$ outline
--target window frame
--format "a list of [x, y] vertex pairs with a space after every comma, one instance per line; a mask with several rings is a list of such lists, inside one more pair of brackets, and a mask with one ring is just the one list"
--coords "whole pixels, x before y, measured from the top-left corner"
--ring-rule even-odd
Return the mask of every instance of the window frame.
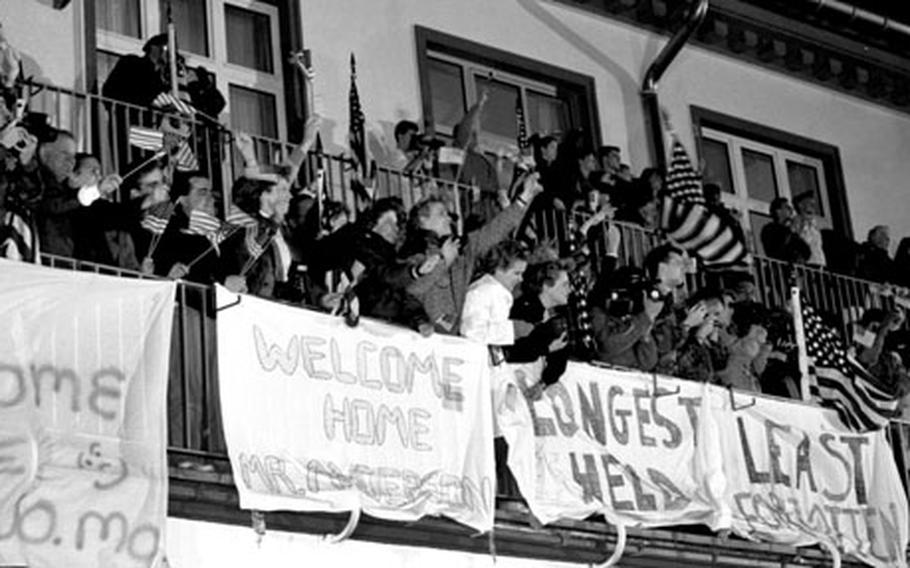
[[[209, 55], [203, 56], [185, 51], [181, 52], [189, 66], [202, 65], [215, 74], [217, 87], [225, 97], [227, 104], [223, 117], [224, 122], [231, 125], [230, 90], [231, 85], [268, 93], [274, 97], [279, 140], [288, 140], [288, 109], [285, 91], [288, 70], [282, 56], [281, 10], [278, 5], [260, 0], [207, 0], [206, 7], [207, 38]], [[225, 5], [266, 14], [269, 18], [274, 72], [270, 74], [227, 62], [227, 54]], [[164, 16], [159, 9], [158, 0], [141, 0], [139, 4], [140, 12], [140, 38], [134, 38], [99, 28], [94, 29], [96, 42], [93, 57], [100, 51], [118, 54], [141, 53], [142, 47], [152, 31], [158, 29]], [[105, 78], [98, 77], [98, 89]]]
[[[595, 146], [601, 146], [601, 135], [594, 77], [588, 76], [421, 26], [415, 24], [415, 36], [423, 120], [424, 126], [428, 132], [437, 133], [433, 112], [429, 71], [430, 59], [454, 59], [456, 63], [493, 71], [495, 80], [498, 76], [519, 87], [525, 116], [528, 118], [526, 88], [566, 100], [570, 127], [583, 129]], [[465, 102], [468, 108], [477, 100], [472, 69], [465, 68], [462, 79], [464, 84]], [[484, 150], [494, 152], [503, 146], [514, 148], [516, 141], [493, 135], [481, 143]], [[443, 135], [451, 135], [450, 129], [446, 128], [437, 132]]]
[[[778, 182], [778, 192], [790, 187], [786, 169], [786, 160], [799, 161], [805, 160], [819, 168], [819, 190], [822, 195], [825, 226], [851, 240], [854, 236], [850, 213], [847, 200], [842, 166], [839, 149], [833, 145], [692, 105], [690, 109], [698, 154], [702, 156], [702, 134], [704, 130], [719, 132], [747, 142], [747, 147], [753, 147], [758, 151], [767, 153], [768, 148], [784, 158], [779, 161], [775, 160], [775, 175]], [[734, 182], [745, 191], [744, 179], [737, 179], [737, 172], [730, 155], [731, 147], [728, 143], [728, 157]], [[753, 208], [743, 211], [744, 222], [749, 225], [749, 211], [768, 215], [767, 211]], [[723, 196], [726, 202], [742, 199], [739, 193], [732, 197], [724, 191]]]

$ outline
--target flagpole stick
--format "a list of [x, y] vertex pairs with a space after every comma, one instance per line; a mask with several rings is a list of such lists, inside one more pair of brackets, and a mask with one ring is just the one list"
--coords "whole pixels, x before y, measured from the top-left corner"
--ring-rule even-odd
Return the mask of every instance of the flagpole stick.
[[149, 164], [158, 159], [164, 156], [167, 153], [164, 151], [159, 151], [149, 158], [130, 170], [126, 173], [121, 176], [121, 180], [124, 180], [135, 174]]
[[175, 209], [175, 203], [171, 202], [167, 208], [165, 217], [166, 223], [164, 228], [161, 233], [154, 233], [148, 250], [145, 258], [151, 259], [169, 223]]
[[798, 364], [800, 375], [800, 382], [801, 396], [802, 400], [807, 402], [811, 400], [811, 395], [810, 391], [807, 349], [803, 322], [800, 290], [799, 286], [795, 285], [791, 287], [791, 306], [793, 317], [795, 335], [798, 352]]
[[168, 59], [171, 93], [176, 99], [178, 96], [178, 84], [176, 34], [176, 28], [173, 20], [172, 7], [172, 1], [168, 0], [167, 5], [167, 25], [168, 47]]
[[[198, 255], [187, 264], [186, 263], [187, 270], [191, 269], [195, 264], [207, 255], [213, 251], [217, 248], [217, 244], [213, 241], [202, 253]], [[231, 236], [239, 230], [240, 226], [235, 225], [226, 232], [222, 240], [225, 240]]]

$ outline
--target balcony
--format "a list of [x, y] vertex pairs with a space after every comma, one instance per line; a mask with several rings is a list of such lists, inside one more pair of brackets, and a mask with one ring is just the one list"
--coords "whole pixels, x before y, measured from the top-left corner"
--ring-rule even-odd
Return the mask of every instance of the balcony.
[[[171, 515], [237, 524], [250, 524], [249, 515], [239, 509], [226, 452], [219, 409], [215, 302], [212, 288], [180, 281], [176, 300], [168, 398]], [[368, 540], [455, 548], [483, 552], [493, 549], [502, 554], [578, 562], [601, 562], [615, 545], [615, 534], [602, 520], [564, 521], [542, 528], [530, 515], [520, 496], [503, 483], [497, 499], [496, 541], [476, 538], [465, 528], [446, 520], [428, 519], [407, 526], [373, 519], [363, 521], [355, 536]], [[688, 528], [679, 530], [635, 530], [630, 533], [631, 540], [623, 565], [675, 566], [685, 563], [700, 565], [716, 562], [781, 565], [797, 555], [793, 548], [721, 539], [704, 530]], [[756, 257], [753, 269], [761, 301], [771, 306], [785, 306], [793, 279], [800, 283], [812, 303], [838, 316], [845, 332], [861, 309], [892, 306], [894, 301], [874, 283], [804, 267], [793, 267], [771, 259]], [[45, 85], [33, 100], [32, 110], [49, 113], [53, 125], [72, 129], [86, 148], [104, 149], [107, 116], [115, 116], [118, 103]], [[312, 176], [319, 161], [324, 163], [328, 195], [356, 210], [356, 201], [349, 187], [351, 176], [348, 160], [341, 156], [310, 154], [303, 176]], [[420, 178], [380, 167], [375, 196], [400, 196], [407, 206], [419, 200], [428, 180], [451, 186], [450, 182]], [[337, 532], [346, 522], [341, 516], [325, 514], [268, 513], [267, 521], [270, 528], [309, 532]], [[619, 264], [639, 264], [658, 240], [658, 235], [633, 225], [618, 223], [622, 234]], [[241, 170], [230, 144], [232, 134], [198, 124], [193, 135], [206, 141], [220, 140], [221, 167], [208, 170], [228, 180]], [[143, 278], [141, 274], [71, 259], [44, 255], [41, 263], [59, 269], [87, 271], [127, 278]], [[906, 488], [910, 450], [910, 423], [894, 422], [888, 433]], [[276, 140], [256, 139], [259, 154], [268, 162], [280, 161], [293, 147]], [[562, 214], [550, 210], [538, 220], [545, 237], [558, 237], [566, 221]], [[124, 164], [136, 157], [130, 148], [123, 154], [101, 152], [106, 171], [121, 171]], [[799, 556], [805, 564], [826, 564], [825, 554], [807, 549]], [[704, 282], [694, 274], [689, 284], [695, 289]], [[595, 257], [601, 246], [594, 242]]]

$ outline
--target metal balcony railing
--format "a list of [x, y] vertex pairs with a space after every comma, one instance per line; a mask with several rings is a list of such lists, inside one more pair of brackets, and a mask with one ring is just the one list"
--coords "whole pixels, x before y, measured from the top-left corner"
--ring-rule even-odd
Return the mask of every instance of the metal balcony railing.
[[[214, 296], [211, 288], [186, 282], [179, 282], [170, 366], [169, 403], [170, 445], [184, 452], [224, 456], [225, 450], [218, 399]], [[47, 114], [50, 125], [72, 131], [81, 149], [100, 156], [105, 171], [121, 171], [144, 154], [125, 143], [124, 134], [131, 125], [155, 126], [164, 117], [163, 113], [48, 85], [34, 84], [29, 110]], [[894, 300], [880, 285], [856, 278], [757, 256], [751, 269], [761, 301], [771, 307], [786, 307], [794, 280], [801, 286], [809, 302], [836, 318], [847, 338], [852, 336], [852, 325], [867, 308], [893, 308]], [[191, 138], [202, 168], [213, 177], [214, 187], [222, 186], [226, 203], [230, 199], [229, 182], [239, 176], [243, 168], [233, 144], [233, 133], [222, 127], [189, 119]], [[386, 167], [378, 167], [373, 197], [398, 196], [408, 208], [422, 198], [431, 189], [468, 197], [471, 189], [448, 181], [412, 175]], [[300, 176], [302, 185], [313, 179], [321, 162], [328, 197], [346, 204], [356, 216], [358, 202], [349, 187], [354, 174], [350, 160], [341, 155], [310, 154]], [[618, 264], [641, 265], [648, 252], [661, 241], [658, 234], [635, 225], [615, 221], [621, 235]], [[76, 260], [44, 255], [41, 261], [48, 266], [132, 278], [146, 277], [131, 271]], [[895, 422], [888, 433], [906, 484], [910, 462], [910, 423]], [[566, 237], [567, 217], [564, 211], [549, 210], [540, 212], [535, 222], [540, 238], [561, 240]], [[260, 163], [273, 164], [283, 161], [295, 147], [289, 143], [253, 136]], [[596, 269], [606, 243], [594, 242], [591, 247]], [[702, 273], [691, 277], [691, 288], [703, 285]]]

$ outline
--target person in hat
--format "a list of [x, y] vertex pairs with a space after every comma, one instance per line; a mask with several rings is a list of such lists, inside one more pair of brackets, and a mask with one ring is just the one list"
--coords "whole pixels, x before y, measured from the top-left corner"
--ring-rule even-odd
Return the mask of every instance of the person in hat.
[[169, 89], [169, 80], [167, 34], [159, 34], [150, 38], [143, 47], [143, 55], [128, 54], [121, 57], [107, 78], [102, 88], [102, 95], [107, 98], [145, 107], [150, 105], [157, 95]]

